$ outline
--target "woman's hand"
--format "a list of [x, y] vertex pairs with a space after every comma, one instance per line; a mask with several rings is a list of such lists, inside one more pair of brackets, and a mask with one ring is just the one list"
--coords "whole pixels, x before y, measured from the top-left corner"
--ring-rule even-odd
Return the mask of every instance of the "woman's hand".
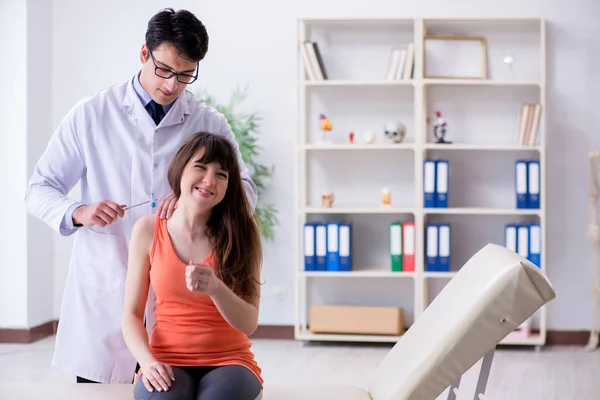
[[177, 207], [178, 199], [176, 198], [174, 193], [172, 193], [164, 199], [160, 204], [157, 210], [157, 212], [163, 220], [165, 217], [168, 219], [172, 216], [173, 212]]
[[141, 378], [145, 387], [149, 392], [153, 392], [155, 388], [158, 392], [164, 391], [168, 391], [171, 386], [173, 381], [175, 380], [172, 368], [168, 365], [155, 360], [142, 367], [142, 374]]
[[194, 264], [191, 260], [189, 264], [186, 268], [186, 285], [189, 290], [195, 292], [205, 294], [212, 297], [218, 290], [221, 284], [222, 283], [209, 266], [202, 264]]

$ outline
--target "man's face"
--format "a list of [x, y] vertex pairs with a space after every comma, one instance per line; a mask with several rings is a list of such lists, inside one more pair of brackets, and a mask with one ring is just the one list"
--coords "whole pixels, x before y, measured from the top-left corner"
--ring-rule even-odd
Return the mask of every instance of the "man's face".
[[[142, 64], [142, 69], [139, 81], [155, 102], [162, 105], [170, 104], [184, 91], [187, 85], [179, 81], [191, 81], [196, 73], [197, 64], [179, 56], [174, 48], [167, 44], [162, 44], [151, 52], [144, 43], [141, 50], [140, 57]], [[186, 76], [176, 76], [166, 79], [160, 76], [169, 76], [172, 72], [185, 74]], [[155, 73], [155, 67], [159, 68]]]

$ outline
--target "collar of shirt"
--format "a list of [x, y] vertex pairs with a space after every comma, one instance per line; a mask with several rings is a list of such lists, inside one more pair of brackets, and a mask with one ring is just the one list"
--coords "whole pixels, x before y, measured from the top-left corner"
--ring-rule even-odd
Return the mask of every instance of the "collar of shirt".
[[[139, 72], [133, 78], [133, 87], [141, 102], [146, 107], [151, 100], [152, 100], [150, 96], [146, 91], [141, 85], [139, 81]], [[166, 105], [162, 105], [165, 115], [167, 114], [173, 104], [171, 103]]]

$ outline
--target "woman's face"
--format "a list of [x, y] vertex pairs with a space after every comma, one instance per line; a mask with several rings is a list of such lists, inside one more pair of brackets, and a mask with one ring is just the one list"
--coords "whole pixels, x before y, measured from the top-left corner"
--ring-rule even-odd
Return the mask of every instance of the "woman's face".
[[227, 189], [229, 173], [222, 168], [220, 164], [215, 162], [207, 164], [199, 163], [204, 153], [204, 149], [200, 149], [192, 158], [186, 167], [182, 175], [181, 182], [181, 197], [187, 197], [192, 203], [197, 204], [200, 208], [208, 210], [211, 209], [223, 200]]

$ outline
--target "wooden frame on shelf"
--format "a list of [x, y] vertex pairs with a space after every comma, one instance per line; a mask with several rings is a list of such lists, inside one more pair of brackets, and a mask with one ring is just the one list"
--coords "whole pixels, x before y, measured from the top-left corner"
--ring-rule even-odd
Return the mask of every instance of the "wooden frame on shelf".
[[[427, 79], [475, 79], [484, 80], [488, 78], [487, 53], [487, 42], [484, 37], [466, 36], [424, 36], [422, 48], [423, 54], [423, 77]], [[467, 49], [471, 52], [478, 53], [480, 54], [475, 54], [481, 59], [480, 71], [478, 75], [468, 75], [460, 76], [444, 74], [429, 74], [427, 68], [431, 63], [427, 64], [427, 59], [428, 43], [432, 43], [435, 42], [466, 42], [471, 45], [474, 43], [476, 47], [478, 43], [481, 49]], [[455, 48], [452, 52], [456, 54]]]

